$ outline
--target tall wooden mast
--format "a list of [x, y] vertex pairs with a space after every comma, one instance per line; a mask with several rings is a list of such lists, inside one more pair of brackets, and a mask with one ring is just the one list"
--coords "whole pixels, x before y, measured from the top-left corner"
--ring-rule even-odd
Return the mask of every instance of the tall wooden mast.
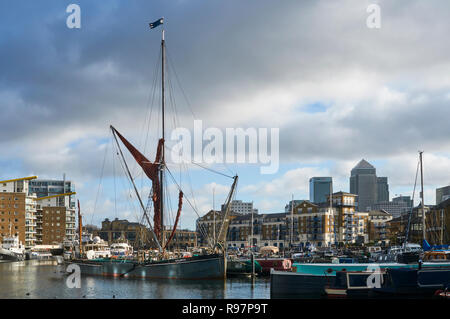
[[160, 186], [161, 184], [160, 193], [160, 204], [161, 210], [160, 214], [161, 218], [161, 244], [164, 248], [165, 237], [164, 226], [164, 179], [165, 153], [164, 147], [165, 135], [165, 48], [164, 27], [162, 30], [161, 50], [162, 50], [162, 74], [161, 78], [162, 108], [162, 139], [163, 143], [162, 152], [162, 159], [160, 165]]

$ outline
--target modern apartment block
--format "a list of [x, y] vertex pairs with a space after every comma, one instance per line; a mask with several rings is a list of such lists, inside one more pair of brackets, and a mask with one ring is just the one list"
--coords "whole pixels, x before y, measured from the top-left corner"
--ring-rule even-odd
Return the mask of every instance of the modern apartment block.
[[332, 194], [332, 200], [333, 206], [336, 210], [335, 217], [335, 225], [336, 229], [335, 231], [338, 235], [338, 242], [345, 245], [350, 244], [359, 244], [368, 242], [368, 236], [367, 229], [369, 216], [368, 212], [356, 212], [357, 195], [340, 191], [336, 193]]
[[332, 177], [313, 177], [309, 180], [310, 202], [311, 202], [316, 204], [325, 202], [332, 191]]
[[444, 186], [446, 187], [437, 188], [436, 191], [436, 205], [438, 205], [442, 202], [450, 198], [450, 186]]
[[[35, 193], [38, 198], [64, 194], [69, 193], [75, 193], [75, 188], [73, 182], [65, 180], [41, 179], [30, 180], [29, 191], [31, 193]], [[75, 208], [75, 201], [74, 197], [70, 195], [69, 198], [69, 204], [70, 208]], [[66, 199], [60, 196], [59, 201], [59, 206], [65, 206]]]
[[285, 206], [285, 211], [286, 213], [290, 213], [292, 209], [293, 208], [297, 207], [297, 206], [305, 201], [306, 200], [292, 200], [286, 205]]
[[363, 212], [372, 210], [375, 203], [389, 200], [389, 189], [387, 179], [387, 177], [377, 177], [375, 167], [363, 159], [351, 170], [350, 183], [350, 193], [358, 195], [357, 210]]
[[286, 213], [272, 213], [270, 214], [254, 214], [252, 220], [252, 216], [248, 214], [236, 216], [231, 220], [228, 228], [227, 241], [229, 246], [242, 248], [252, 246], [256, 246], [260, 247], [265, 246], [273, 246], [281, 248], [285, 247], [287, 243], [287, 236]]
[[[196, 224], [197, 237], [199, 246], [204, 246], [212, 244], [213, 238], [218, 238], [222, 224], [224, 220], [224, 211], [210, 210], [207, 214], [197, 219]], [[243, 216], [243, 214], [239, 214], [232, 211], [229, 214], [229, 220], [231, 221], [235, 218], [239, 216]], [[244, 214], [250, 219], [252, 214]], [[255, 217], [259, 214], [253, 214]]]
[[35, 194], [29, 194], [29, 182], [37, 177], [35, 176], [30, 177], [0, 181], [0, 241], [2, 241], [4, 237], [17, 236], [20, 242], [24, 243], [26, 248], [29, 248], [34, 246], [36, 242], [36, 211]]
[[390, 241], [388, 234], [388, 227], [389, 223], [394, 217], [385, 210], [373, 210], [369, 212], [369, 224], [368, 226], [369, 242], [377, 244], [388, 245]]
[[[316, 247], [329, 247], [335, 244], [342, 245], [368, 242], [368, 224], [369, 212], [355, 212], [355, 201], [356, 195], [342, 192], [337, 192], [332, 195], [332, 207], [326, 202], [318, 205], [305, 200], [298, 204], [292, 212], [264, 214], [246, 214], [231, 216], [228, 228], [227, 239], [228, 245], [241, 248], [252, 246], [275, 246], [280, 248], [297, 247], [306, 247], [312, 245]], [[222, 216], [222, 212], [215, 212], [211, 211], [197, 221], [197, 230], [201, 236], [200, 227], [203, 233], [212, 234], [216, 224], [216, 234], [220, 228]]]
[[[293, 226], [294, 231], [294, 245], [298, 245], [301, 247], [312, 245], [318, 247], [329, 247], [339, 241], [338, 235], [335, 231], [336, 209], [328, 206], [323, 203], [320, 206], [305, 200], [303, 203], [296, 207], [293, 224], [292, 223], [289, 215], [288, 220], [289, 227]], [[291, 228], [289, 233], [292, 233]]]
[[[252, 212], [257, 215], [258, 211], [258, 210], [253, 207], [253, 202], [244, 202], [241, 200], [232, 200], [230, 204], [230, 211], [240, 214], [251, 214]], [[223, 203], [221, 207], [222, 212], [226, 211], [225, 210], [225, 206]]]
[[37, 211], [36, 210], [37, 223], [36, 244], [43, 245], [53, 245], [62, 243], [66, 240], [71, 241], [75, 240], [76, 226], [76, 215], [75, 208], [71, 207], [71, 199], [75, 192], [68, 193], [35, 198]]

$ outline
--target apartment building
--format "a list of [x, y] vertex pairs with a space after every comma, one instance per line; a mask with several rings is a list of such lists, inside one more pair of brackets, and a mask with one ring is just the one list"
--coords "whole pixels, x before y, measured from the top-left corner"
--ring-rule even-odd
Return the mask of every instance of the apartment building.
[[393, 218], [392, 214], [384, 210], [373, 210], [369, 212], [369, 223], [368, 228], [369, 242], [377, 244], [388, 245], [390, 241], [388, 234], [388, 227], [389, 223]]
[[[336, 244], [340, 245], [363, 244], [369, 241], [368, 229], [369, 221], [369, 212], [356, 212], [356, 195], [343, 192], [332, 193], [332, 208], [329, 200], [318, 205], [306, 200], [302, 201], [290, 212], [263, 214], [251, 214], [235, 215], [231, 218], [228, 226], [227, 241], [229, 246], [244, 248], [252, 246], [275, 246], [281, 248], [314, 246], [319, 247], [329, 247]], [[200, 231], [210, 234], [214, 233], [214, 224], [218, 233], [223, 216], [221, 212], [211, 211], [197, 220], [197, 229], [199, 233], [199, 239], [203, 236]]]
[[357, 195], [340, 191], [342, 192], [332, 193], [332, 206], [336, 211], [334, 217], [334, 219], [338, 241], [341, 245], [358, 244], [368, 243], [368, 236], [367, 229], [369, 217], [368, 212], [360, 212], [356, 211], [357, 201], [356, 202]]
[[24, 243], [26, 248], [32, 248], [36, 243], [36, 211], [35, 194], [29, 194], [29, 181], [38, 178], [35, 176], [22, 178], [14, 179], [0, 181], [0, 241], [2, 241], [4, 237], [17, 236], [20, 242]]
[[36, 231], [36, 244], [43, 245], [53, 245], [61, 243], [65, 240], [72, 241], [75, 239], [76, 229], [76, 212], [71, 201], [72, 196], [76, 194], [75, 192], [68, 193], [35, 198], [36, 204], [36, 218], [37, 224]]
[[[196, 224], [196, 228], [198, 244], [200, 246], [204, 246], [212, 244], [213, 238], [219, 238], [219, 233], [222, 238], [228, 234], [220, 234], [220, 230], [221, 230], [224, 219], [225, 212], [223, 211], [211, 210], [203, 216], [197, 219]], [[245, 214], [234, 212], [236, 211], [230, 211], [227, 219], [228, 227], [224, 227], [229, 229], [230, 222], [235, 218], [239, 216], [243, 216]], [[252, 214], [247, 214], [250, 219]]]

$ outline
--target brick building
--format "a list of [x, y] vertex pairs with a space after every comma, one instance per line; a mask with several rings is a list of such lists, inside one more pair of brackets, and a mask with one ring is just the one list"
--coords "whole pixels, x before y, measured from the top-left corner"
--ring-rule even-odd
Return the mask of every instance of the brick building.
[[20, 242], [24, 243], [26, 248], [32, 248], [36, 243], [36, 205], [34, 200], [36, 196], [35, 194], [29, 195], [29, 181], [36, 178], [36, 176], [23, 178], [6, 180], [0, 181], [0, 242], [4, 237], [13, 236], [17, 236]]

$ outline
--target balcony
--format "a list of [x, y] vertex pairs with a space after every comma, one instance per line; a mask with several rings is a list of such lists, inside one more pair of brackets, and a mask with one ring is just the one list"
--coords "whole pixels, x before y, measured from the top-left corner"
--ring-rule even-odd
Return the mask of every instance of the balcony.
[[352, 222], [344, 222], [344, 226], [347, 227], [352, 227], [356, 226], [356, 223]]

